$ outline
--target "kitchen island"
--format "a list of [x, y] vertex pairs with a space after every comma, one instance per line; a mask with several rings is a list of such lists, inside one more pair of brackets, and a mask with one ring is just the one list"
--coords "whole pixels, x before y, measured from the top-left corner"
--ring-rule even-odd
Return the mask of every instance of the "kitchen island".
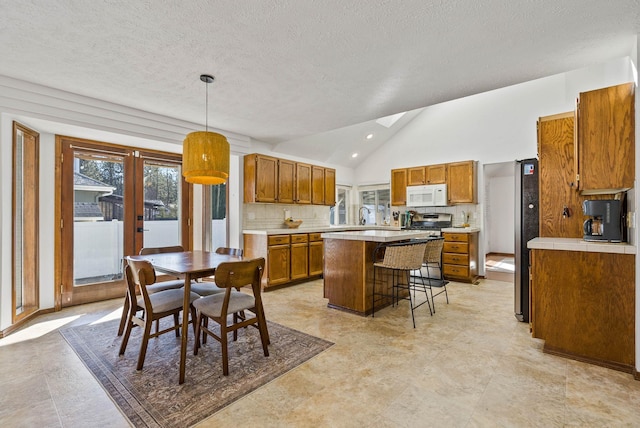
[[334, 308], [365, 316], [372, 312], [371, 300], [373, 285], [373, 257], [376, 247], [381, 244], [416, 239], [428, 238], [428, 232], [420, 231], [390, 230], [364, 230], [362, 231], [334, 232], [324, 233], [321, 236], [324, 242], [324, 297], [329, 299], [328, 306]]

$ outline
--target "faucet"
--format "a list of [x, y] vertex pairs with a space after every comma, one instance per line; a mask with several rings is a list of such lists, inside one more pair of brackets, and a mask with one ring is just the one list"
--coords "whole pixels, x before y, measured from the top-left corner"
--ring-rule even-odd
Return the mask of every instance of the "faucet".
[[364, 206], [361, 206], [359, 210], [359, 224], [361, 225], [365, 225], [366, 223], [366, 218], [364, 215], [364, 210], [368, 211], [367, 212], [367, 215], [369, 215], [371, 211], [370, 210], [368, 207]]

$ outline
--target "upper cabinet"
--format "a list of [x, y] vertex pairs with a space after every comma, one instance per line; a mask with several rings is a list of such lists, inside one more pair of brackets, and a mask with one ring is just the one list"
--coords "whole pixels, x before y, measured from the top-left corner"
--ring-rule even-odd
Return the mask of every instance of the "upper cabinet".
[[295, 202], [301, 204], [311, 204], [312, 183], [311, 172], [312, 167], [310, 164], [300, 163], [296, 163], [296, 180], [295, 178], [296, 195]]
[[435, 165], [429, 165], [425, 167], [426, 184], [443, 184], [447, 182], [447, 173], [446, 164], [439, 164]]
[[249, 203], [258, 202], [271, 203], [335, 205], [335, 169], [306, 164], [259, 154], [250, 154], [244, 156], [244, 202]]
[[584, 194], [609, 194], [633, 187], [635, 172], [635, 138], [634, 83], [629, 83], [581, 93], [580, 93], [576, 110], [577, 122], [577, 140], [575, 146], [575, 164], [577, 188]]
[[278, 192], [277, 184], [278, 182], [278, 159], [273, 157], [256, 154], [244, 156], [244, 198], [245, 202], [277, 202]]
[[396, 206], [401, 206], [406, 205], [406, 198], [407, 176], [407, 169], [395, 169], [391, 170], [391, 205]]
[[447, 172], [447, 195], [449, 204], [456, 204], [469, 203], [473, 204], [477, 203], [477, 170], [477, 161], [464, 161], [446, 164]]
[[414, 167], [406, 169], [407, 180], [406, 185], [421, 185], [426, 184], [426, 167], [422, 166], [418, 167]]

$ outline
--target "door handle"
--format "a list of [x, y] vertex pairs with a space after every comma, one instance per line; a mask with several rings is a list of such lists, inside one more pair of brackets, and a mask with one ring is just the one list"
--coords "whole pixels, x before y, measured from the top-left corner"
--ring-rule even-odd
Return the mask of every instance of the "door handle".
[[137, 230], [137, 232], [142, 232], [149, 231], [149, 229], [145, 229], [142, 227], [138, 227]]

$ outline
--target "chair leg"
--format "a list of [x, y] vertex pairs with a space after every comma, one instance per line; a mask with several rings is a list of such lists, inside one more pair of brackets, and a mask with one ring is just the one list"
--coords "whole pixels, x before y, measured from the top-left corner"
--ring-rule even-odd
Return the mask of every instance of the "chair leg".
[[142, 337], [139, 357], [138, 359], [137, 370], [142, 370], [145, 359], [148, 342], [151, 331], [152, 321], [146, 320], [145, 322], [143, 335]]
[[[223, 375], [227, 377], [229, 373], [228, 362], [228, 332], [225, 325], [224, 327], [221, 323], [220, 328], [220, 338], [222, 353]], [[226, 320], [220, 320], [223, 321], [226, 325]]]
[[[179, 317], [178, 313], [174, 313], [173, 315], [174, 321], [174, 326], [178, 328], [175, 329], [175, 334], [177, 338], [180, 337], [180, 328]], [[159, 324], [159, 320], [156, 320], [156, 333], [158, 332]]]
[[196, 329], [196, 311], [194, 306], [190, 304], [191, 320], [192, 326], [194, 333], [196, 336], [197, 338]]
[[129, 300], [128, 291], [124, 301], [122, 314], [117, 335], [117, 336], [121, 336], [123, 333], [125, 328], [129, 313], [130, 309], [130, 304]]
[[194, 355], [198, 355], [198, 350], [200, 346], [200, 333], [201, 327], [202, 315], [199, 311], [194, 319], [195, 329], [194, 350]]
[[121, 344], [119, 355], [123, 355], [125, 352], [127, 346], [131, 331], [134, 325], [132, 321], [132, 315], [130, 312], [127, 317], [125, 329], [123, 338]]
[[263, 348], [264, 356], [267, 357], [269, 356], [268, 346], [269, 342], [269, 337], [268, 333], [265, 319], [263, 311], [263, 308], [258, 308], [257, 306], [256, 310], [260, 312], [257, 315], [257, 321]]
[[410, 271], [406, 271], [407, 281], [409, 299], [411, 311], [413, 325], [414, 329], [416, 327], [415, 323], [414, 310], [413, 301], [411, 297], [410, 282]]

